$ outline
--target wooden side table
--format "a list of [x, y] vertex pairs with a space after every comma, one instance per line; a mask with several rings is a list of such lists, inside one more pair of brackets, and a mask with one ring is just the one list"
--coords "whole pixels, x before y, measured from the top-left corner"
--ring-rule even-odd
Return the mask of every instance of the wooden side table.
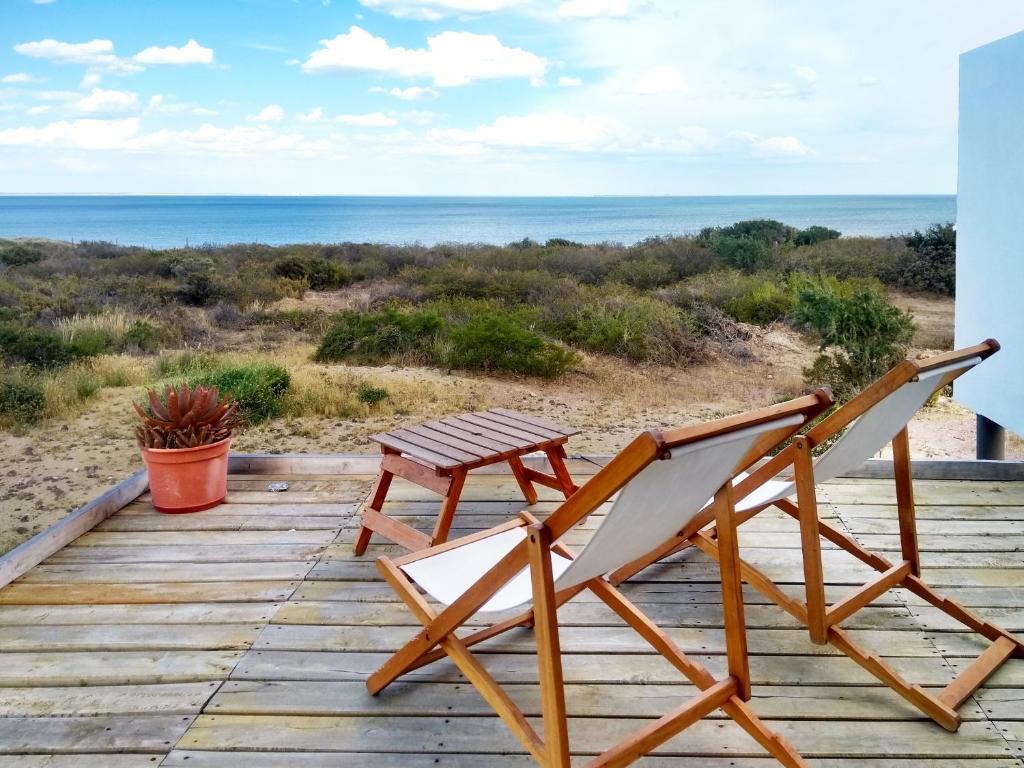
[[[446, 541], [457, 505], [469, 470], [507, 460], [527, 503], [534, 504], [538, 498], [533, 482], [559, 490], [568, 498], [577, 488], [565, 466], [565, 442], [579, 431], [530, 415], [497, 408], [454, 416], [416, 426], [405, 427], [370, 437], [380, 444], [383, 454], [380, 471], [369, 502], [363, 509], [360, 529], [354, 545], [355, 554], [362, 555], [375, 533], [410, 550], [418, 550]], [[443, 499], [436, 524], [431, 536], [386, 516], [382, 510], [394, 475], [440, 494]], [[546, 454], [554, 474], [550, 475], [524, 466], [521, 456], [541, 450]]]

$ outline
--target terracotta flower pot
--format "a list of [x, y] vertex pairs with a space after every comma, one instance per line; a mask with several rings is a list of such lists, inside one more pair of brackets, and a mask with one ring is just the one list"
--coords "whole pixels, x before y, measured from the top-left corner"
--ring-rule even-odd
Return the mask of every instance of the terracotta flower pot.
[[161, 449], [141, 448], [148, 472], [153, 504], [158, 511], [166, 513], [184, 513], [201, 511], [218, 505], [225, 499], [229, 447], [231, 441], [230, 437], [214, 444], [182, 449]]

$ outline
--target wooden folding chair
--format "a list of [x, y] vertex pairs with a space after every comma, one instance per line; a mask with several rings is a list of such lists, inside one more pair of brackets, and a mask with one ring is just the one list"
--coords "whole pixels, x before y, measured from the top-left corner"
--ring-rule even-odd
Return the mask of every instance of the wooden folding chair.
[[[527, 513], [503, 525], [395, 559], [379, 558], [377, 567], [425, 628], [368, 678], [367, 689], [375, 695], [404, 673], [446, 656], [452, 660], [538, 762], [552, 768], [569, 767], [569, 748], [556, 608], [587, 588], [591, 590], [702, 692], [598, 756], [589, 766], [626, 766], [718, 708], [725, 712], [786, 767], [806, 765], [792, 746], [768, 729], [749, 708], [750, 685], [730, 483], [736, 466], [785, 440], [832, 403], [826, 391], [786, 403], [696, 427], [642, 434], [541, 523]], [[715, 497], [729, 676], [719, 680], [682, 652], [670, 638], [604, 579], [605, 574], [648, 551], [705, 506], [710, 495]], [[469, 649], [476, 644], [524, 624], [535, 627], [543, 721], [543, 739]], [[576, 556], [558, 540], [620, 490], [619, 496], [587, 545]], [[526, 611], [461, 638], [456, 633], [474, 614], [507, 610], [526, 605]], [[445, 606], [436, 611], [419, 589]]]
[[[956, 731], [961, 721], [957, 710], [1011, 655], [1024, 659], [1024, 642], [939, 593], [922, 579], [917, 537], [907, 423], [932, 395], [1000, 349], [997, 341], [990, 339], [981, 344], [915, 362], [906, 360], [804, 434], [796, 436], [791, 445], [748, 476], [739, 475], [733, 487], [739, 525], [772, 504], [799, 521], [806, 598], [805, 602], [792, 598], [754, 566], [741, 560], [742, 578], [808, 627], [812, 642], [833, 645], [946, 729]], [[855, 642], [839, 625], [895, 586], [905, 588], [989, 640], [993, 643], [936, 696], [905, 680], [893, 668]], [[814, 486], [853, 470], [891, 441], [893, 448], [895, 486], [902, 559], [897, 563], [863, 548], [847, 533], [819, 519]], [[671, 538], [651, 552], [611, 574], [612, 583], [619, 584], [648, 565], [692, 544], [714, 557], [720, 557], [721, 532], [714, 529], [715, 512], [709, 507]], [[877, 571], [882, 575], [830, 606], [826, 605], [820, 539], [825, 538]], [[846, 430], [824, 454], [812, 462], [812, 448], [836, 437]], [[785, 470], [792, 471], [791, 479], [778, 479]]]

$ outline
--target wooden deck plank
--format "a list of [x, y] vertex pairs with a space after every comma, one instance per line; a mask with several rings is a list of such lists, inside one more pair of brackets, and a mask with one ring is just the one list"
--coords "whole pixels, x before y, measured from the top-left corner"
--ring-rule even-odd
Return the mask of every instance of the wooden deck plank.
[[242, 651], [205, 651], [43, 652], [5, 653], [0, 656], [0, 687], [30, 687], [151, 684], [225, 680], [243, 655]]
[[53, 625], [33, 626], [0, 626], [0, 647], [4, 652], [21, 651], [72, 651], [105, 650], [109, 651], [163, 649], [172, 650], [201, 650], [246, 649], [252, 646], [263, 627], [263, 624], [160, 624], [156, 625], [136, 624], [122, 625], [100, 624], [96, 625], [64, 625], [56, 632]]
[[46, 565], [80, 563], [116, 563], [121, 564], [144, 563], [231, 563], [288, 561], [295, 562], [316, 559], [326, 548], [321, 544], [279, 544], [245, 545], [223, 544], [219, 545], [160, 545], [81, 547], [66, 547], [45, 561]]
[[169, 714], [196, 715], [221, 684], [217, 681], [139, 685], [12, 688], [0, 689], [0, 717], [129, 715], [136, 714]]
[[49, 752], [69, 754], [80, 752], [149, 752], [162, 755], [179, 740], [192, 720], [190, 716], [168, 715], [131, 715], [99, 717], [18, 717], [0, 718], [0, 753], [15, 754], [26, 752]]
[[[491, 715], [493, 711], [471, 687], [461, 684], [396, 683], [386, 697], [367, 695], [364, 683], [351, 681], [228, 681], [218, 690], [206, 708], [207, 714], [373, 716], [390, 715], [417, 716], [454, 716]], [[916, 720], [921, 717], [917, 710], [902, 701], [894, 705], [891, 695], [883, 687], [760, 686], [754, 697], [753, 705], [761, 717], [771, 719], [805, 719]], [[640, 685], [622, 684], [569, 685], [566, 692], [567, 713], [573, 717], [602, 717], [657, 718], [697, 690], [677, 683]], [[528, 716], [540, 717], [539, 689], [531, 684], [508, 685], [509, 694]], [[976, 704], [964, 708], [965, 720], [983, 720], [985, 715]], [[718, 711], [710, 716], [715, 719], [725, 719]]]
[[223, 581], [227, 575], [233, 581], [300, 581], [314, 564], [316, 560], [306, 560], [299, 562], [280, 561], [262, 562], [216, 563], [133, 563], [129, 569], [122, 564], [90, 563], [53, 564], [41, 564], [15, 582], [16, 585], [27, 584], [87, 584], [100, 583], [125, 585], [138, 583]]
[[144, 624], [247, 624], [252, 623], [265, 624], [281, 604], [272, 602], [214, 603], [191, 603], [122, 604], [18, 605], [0, 605], [0, 626], [48, 626], [110, 624], [121, 625]]
[[[523, 749], [495, 717], [379, 717], [366, 721], [362, 728], [359, 719], [342, 717], [265, 716], [245, 715], [200, 715], [178, 745], [184, 749], [202, 749], [331, 750], [352, 752], [400, 750], [407, 751], [499, 753], [519, 753]], [[982, 723], [966, 722], [957, 734], [938, 733], [933, 723], [917, 722], [898, 723], [871, 721], [850, 721], [841, 729], [822, 729], [819, 723], [804, 721], [772, 721], [772, 725], [805, 755], [847, 757], [892, 753], [921, 757], [961, 756], [976, 757], [1006, 757], [1006, 745]], [[684, 734], [663, 744], [654, 754], [763, 755], [759, 747], [731, 721], [720, 722], [704, 720], [687, 729]], [[577, 753], [594, 754], [625, 736], [637, 724], [628, 719], [578, 718], [570, 719], [569, 731], [578, 746]]]
[[235, 581], [231, 582], [184, 582], [121, 584], [112, 589], [110, 584], [43, 584], [23, 583], [11, 584], [0, 592], [0, 605], [44, 605], [159, 603], [234, 602], [254, 601], [263, 603], [283, 601], [291, 595], [300, 582], [266, 581]]

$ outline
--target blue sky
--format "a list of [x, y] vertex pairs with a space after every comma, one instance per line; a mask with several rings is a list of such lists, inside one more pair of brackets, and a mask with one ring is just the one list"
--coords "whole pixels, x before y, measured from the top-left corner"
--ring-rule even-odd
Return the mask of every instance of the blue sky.
[[1024, 29], [1024, 4], [1016, 0], [843, 1], [691, 0], [137, 0], [0, 0], [0, 192], [347, 194], [736, 194], [947, 193], [955, 191], [957, 55], [970, 48]]

